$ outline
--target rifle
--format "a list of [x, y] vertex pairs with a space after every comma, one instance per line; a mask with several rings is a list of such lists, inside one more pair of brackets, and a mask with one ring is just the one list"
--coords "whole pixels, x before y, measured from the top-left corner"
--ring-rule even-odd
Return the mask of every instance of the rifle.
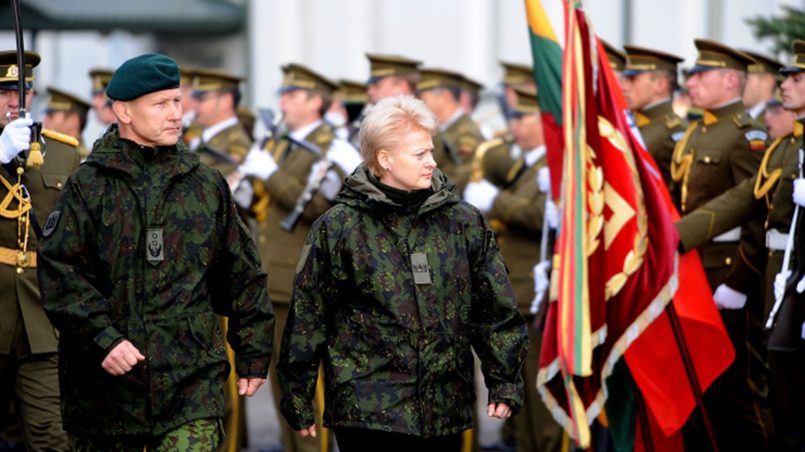
[[311, 175], [305, 188], [297, 200], [293, 209], [287, 217], [281, 221], [280, 225], [285, 231], [292, 232], [305, 209], [310, 203], [317, 192], [327, 173], [331, 169], [333, 165], [319, 147], [305, 140], [298, 139], [288, 136], [287, 139], [292, 143], [315, 154], [320, 157], [320, 161], [327, 162], [323, 169], [317, 173]]
[[[25, 60], [24, 41], [20, 9], [19, 0], [11, 0], [14, 15], [15, 25], [15, 34], [17, 47], [16, 51], [17, 55], [18, 77], [19, 111], [19, 117], [24, 118], [29, 116], [25, 106], [25, 93], [26, 89], [25, 82], [26, 75]], [[31, 127], [31, 143], [26, 161], [26, 168], [39, 169], [44, 162], [40, 143], [42, 126], [41, 122], [34, 122]]]

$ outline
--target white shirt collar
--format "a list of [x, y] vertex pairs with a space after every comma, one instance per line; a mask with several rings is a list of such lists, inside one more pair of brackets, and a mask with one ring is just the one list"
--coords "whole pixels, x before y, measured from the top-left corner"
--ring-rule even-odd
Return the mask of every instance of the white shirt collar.
[[440, 125], [440, 131], [444, 132], [446, 130], [461, 117], [464, 113], [462, 109], [458, 108], [445, 123]]
[[533, 166], [536, 163], [546, 154], [546, 145], [541, 145], [524, 153], [523, 156], [526, 165], [529, 167]]
[[222, 131], [238, 123], [236, 115], [231, 117], [211, 126], [204, 129], [201, 136], [202, 138], [202, 142], [207, 143], [214, 137]]
[[323, 121], [319, 119], [313, 122], [295, 130], [289, 133], [290, 136], [296, 140], [303, 140], [314, 130], [321, 125]]
[[754, 119], [757, 119], [760, 114], [762, 113], [766, 106], [766, 101], [763, 101], [747, 109], [748, 114]]

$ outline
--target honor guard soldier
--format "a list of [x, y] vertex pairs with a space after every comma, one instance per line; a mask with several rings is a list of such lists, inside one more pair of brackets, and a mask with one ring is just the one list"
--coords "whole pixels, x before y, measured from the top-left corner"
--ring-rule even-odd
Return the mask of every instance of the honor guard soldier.
[[195, 117], [195, 108], [196, 100], [193, 96], [193, 85], [197, 68], [183, 65], [180, 68], [180, 86], [182, 94], [182, 106], [183, 112], [182, 125], [183, 133], [182, 138], [185, 143], [189, 143], [192, 139], [200, 134], [199, 128], [190, 129]]
[[398, 55], [383, 55], [366, 53], [370, 66], [370, 76], [367, 82], [369, 99], [372, 104], [387, 97], [402, 95], [414, 95], [416, 91], [416, 85], [419, 79], [418, 68], [423, 62]]
[[[31, 118], [19, 118], [19, 70], [16, 51], [0, 52], [0, 164], [0, 200], [0, 299], [0, 425], [4, 425], [12, 401], [21, 417], [26, 448], [30, 450], [67, 450], [67, 437], [62, 428], [58, 372], [57, 333], [43, 310], [37, 276], [39, 240], [47, 218], [69, 177], [80, 164], [75, 138], [44, 130], [44, 163], [37, 168], [32, 157], [34, 151], [23, 152], [31, 148]], [[40, 63], [40, 55], [25, 51], [25, 105], [30, 105], [32, 95], [33, 68]]]
[[357, 149], [359, 145], [357, 140], [360, 123], [369, 100], [367, 92], [367, 85], [356, 81], [341, 79], [338, 82], [333, 101], [324, 119], [334, 128], [337, 137], [341, 139], [349, 142]]
[[[524, 381], [535, 382], [537, 377], [544, 311], [535, 313], [531, 309], [534, 296], [534, 267], [541, 259], [541, 236], [548, 227], [555, 229], [558, 223], [558, 213], [555, 205], [549, 198], [549, 178], [541, 118], [536, 95], [532, 92], [515, 89], [516, 99], [511, 115], [511, 126], [514, 139], [523, 150], [523, 155], [508, 165], [503, 157], [487, 159], [487, 155], [479, 156], [474, 163], [475, 170], [464, 192], [464, 198], [484, 213], [495, 233], [498, 245], [508, 268], [516, 302], [529, 327], [529, 350], [522, 372]], [[521, 413], [512, 418], [518, 451], [559, 451], [562, 447], [562, 429], [553, 418], [533, 384], [527, 384]]]
[[97, 120], [104, 128], [115, 122], [115, 118], [111, 108], [111, 102], [105, 94], [105, 90], [112, 77], [113, 70], [104, 68], [96, 68], [91, 70], [89, 74], [92, 82], [92, 107], [96, 115]]
[[536, 83], [534, 79], [532, 66], [519, 63], [500, 61], [500, 64], [503, 70], [503, 75], [501, 80], [501, 84], [503, 91], [503, 101], [500, 102], [502, 113], [506, 121], [508, 121], [511, 107], [516, 103], [517, 96], [514, 90], [519, 89], [524, 91], [537, 93]]
[[747, 83], [742, 96], [744, 106], [750, 115], [760, 123], [764, 128], [766, 127], [764, 114], [769, 101], [773, 99], [775, 92], [778, 88], [778, 84], [783, 80], [780, 71], [783, 65], [779, 62], [768, 56], [756, 52], [744, 51], [743, 52], [753, 58], [755, 62], [748, 67]]
[[418, 96], [435, 115], [439, 121], [440, 134], [434, 138], [434, 158], [439, 168], [452, 182], [456, 183], [460, 194], [463, 189], [463, 184], [467, 179], [459, 174], [469, 172], [469, 166], [478, 145], [485, 140], [478, 127], [468, 114], [462, 110], [459, 102], [464, 78], [458, 73], [441, 69], [426, 69], [420, 71], [420, 79], [416, 86]]
[[488, 118], [479, 117], [476, 110], [484, 87], [481, 83], [466, 76], [463, 76], [463, 81], [460, 99], [460, 105], [463, 111], [472, 117], [482, 134], [484, 139], [488, 140], [494, 138], [495, 134], [493, 127], [484, 120]]
[[225, 176], [234, 171], [243, 160], [251, 147], [252, 141], [238, 121], [237, 110], [241, 99], [240, 84], [244, 78], [219, 70], [199, 69], [195, 71], [192, 94], [195, 100], [195, 117], [194, 124], [201, 129], [201, 133], [188, 144], [190, 150], [199, 153], [201, 161], [220, 170]]
[[52, 87], [48, 87], [49, 100], [45, 110], [45, 116], [43, 122], [43, 126], [47, 129], [63, 134], [76, 140], [78, 152], [82, 161], [88, 156], [89, 150], [82, 141], [82, 133], [86, 125], [88, 113], [92, 107], [90, 103], [76, 95]]
[[[268, 286], [277, 320], [275, 348], [279, 348], [279, 342], [287, 317], [295, 270], [310, 226], [314, 220], [331, 207], [344, 179], [360, 162], [360, 155], [349, 143], [336, 138], [332, 128], [322, 120], [333, 98], [336, 84], [311, 69], [298, 64], [289, 64], [281, 68], [284, 75], [280, 89], [280, 110], [283, 116], [282, 133], [276, 133], [263, 150], [252, 149], [239, 170], [240, 174], [257, 178], [265, 182], [270, 201], [264, 226], [261, 226], [258, 242], [264, 267], [272, 274]], [[285, 421], [281, 420], [283, 446], [285, 451], [319, 451], [328, 448], [328, 435], [322, 434], [319, 438], [303, 437], [295, 433]], [[281, 394], [273, 363], [271, 383], [278, 415]], [[320, 410], [317, 417], [317, 426], [321, 432]]]
[[664, 52], [630, 45], [626, 45], [627, 60], [623, 72], [624, 80], [623, 91], [647, 149], [657, 163], [664, 181], [671, 191], [672, 178], [670, 172], [670, 165], [675, 145], [683, 136], [687, 127], [687, 122], [675, 114], [672, 107], [672, 96], [677, 87], [677, 64], [684, 59]]
[[[761, 279], [758, 261], [762, 258], [762, 218], [738, 226], [698, 246], [705, 272], [736, 353], [736, 360], [712, 385], [705, 397], [720, 449], [729, 450], [740, 448], [762, 449], [768, 438], [770, 422], [765, 393], [766, 375], [764, 354], [761, 349], [760, 303], [746, 304], [750, 297], [757, 301], [758, 296], [751, 293], [760, 286], [752, 282]], [[693, 105], [704, 109], [702, 120], [692, 122], [674, 150], [671, 171], [683, 215], [692, 212], [723, 193], [755, 175], [766, 147], [767, 133], [744, 109], [741, 98], [748, 67], [755, 61], [746, 54], [714, 41], [697, 39], [695, 43], [699, 53], [694, 67], [690, 69], [687, 85]], [[705, 233], [682, 222], [678, 227], [682, 246], [687, 251], [691, 236]], [[696, 431], [693, 427], [686, 438], [690, 445], [704, 439], [695, 439]]]

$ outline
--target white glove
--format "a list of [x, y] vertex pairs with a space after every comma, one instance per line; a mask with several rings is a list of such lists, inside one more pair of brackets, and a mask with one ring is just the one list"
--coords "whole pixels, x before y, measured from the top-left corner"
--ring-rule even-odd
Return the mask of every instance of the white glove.
[[538, 263], [533, 267], [534, 281], [534, 288], [535, 296], [531, 304], [530, 311], [533, 314], [537, 314], [539, 311], [549, 288], [549, 279], [550, 261], [546, 260]]
[[805, 179], [799, 178], [794, 180], [793, 191], [792, 195], [793, 199], [793, 202], [801, 207], [805, 207]]
[[724, 309], [731, 310], [742, 309], [745, 305], [748, 297], [744, 294], [734, 290], [725, 284], [721, 284], [717, 288], [713, 296], [715, 303], [719, 309]]
[[354, 170], [362, 161], [360, 153], [350, 144], [348, 142], [341, 139], [334, 139], [332, 142], [330, 147], [327, 151], [327, 158], [333, 163], [337, 165], [347, 174], [351, 174]]
[[538, 186], [540, 191], [544, 193], [550, 193], [551, 189], [550, 178], [550, 174], [549, 170], [547, 166], [543, 166], [538, 170], [536, 175]]
[[782, 300], [785, 290], [786, 283], [791, 274], [791, 270], [782, 270], [776, 274], [774, 279], [773, 286], [774, 300]]
[[485, 179], [480, 180], [482, 181], [468, 183], [464, 191], [464, 199], [484, 213], [488, 212], [491, 209], [495, 199], [500, 192], [499, 188], [494, 185]]
[[238, 172], [245, 176], [252, 176], [264, 180], [268, 180], [273, 173], [279, 168], [273, 157], [267, 152], [254, 145], [250, 150], [243, 162], [238, 168]]
[[6, 125], [0, 135], [0, 163], [5, 164], [11, 161], [21, 152], [30, 148], [31, 136], [31, 132], [30, 128], [33, 123], [33, 119], [29, 118], [19, 118]]
[[326, 171], [325, 175], [320, 184], [318, 190], [328, 201], [333, 201], [340, 190], [342, 185], [341, 179], [336, 171], [330, 168], [330, 162], [326, 161], [319, 161], [312, 166], [308, 177], [308, 181], [314, 180], [321, 172]]
[[546, 201], [544, 214], [548, 225], [550, 228], [555, 230], [558, 229], [559, 223], [559, 213], [558, 209], [556, 205], [551, 198]]
[[244, 209], [248, 209], [251, 205], [254, 193], [253, 187], [249, 180], [244, 178], [240, 180], [240, 182], [233, 192], [233, 198], [237, 205]]

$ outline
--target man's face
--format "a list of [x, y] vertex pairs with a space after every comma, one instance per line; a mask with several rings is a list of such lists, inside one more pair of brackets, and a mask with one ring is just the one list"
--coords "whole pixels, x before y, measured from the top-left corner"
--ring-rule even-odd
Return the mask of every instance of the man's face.
[[93, 95], [92, 102], [92, 107], [99, 122], [106, 125], [116, 122], [116, 119], [112, 110], [108, 99], [102, 91]]
[[205, 92], [195, 97], [195, 122], [202, 127], [209, 127], [219, 122], [218, 118], [221, 115], [223, 98], [223, 93], [215, 91]]
[[794, 124], [796, 120], [796, 114], [792, 111], [784, 109], [782, 106], [774, 106], [766, 109], [764, 116], [769, 134], [772, 139], [776, 139], [789, 134], [793, 132]]
[[398, 95], [409, 95], [413, 94], [410, 89], [408, 83], [400, 77], [394, 76], [386, 76], [373, 83], [368, 86], [367, 92], [372, 103], [376, 103], [381, 100], [390, 97]]
[[789, 110], [795, 111], [797, 116], [802, 116], [805, 112], [805, 72], [798, 72], [788, 75], [781, 85], [781, 95], [783, 103], [783, 107]]
[[285, 122], [291, 131], [295, 130], [304, 126], [316, 119], [319, 115], [318, 111], [321, 104], [321, 96], [313, 95], [308, 91], [301, 89], [294, 89], [281, 93], [279, 105]]
[[53, 130], [60, 133], [70, 134], [73, 133], [68, 130], [68, 113], [64, 111], [50, 111], [45, 114], [43, 121], [43, 127], [47, 129]]
[[727, 86], [727, 78], [731, 76], [729, 70], [719, 69], [708, 70], [697, 72], [689, 76], [686, 82], [692, 104], [697, 107], [707, 109], [712, 109], [720, 106], [730, 100], [730, 92]]
[[[15, 89], [0, 89], [0, 126], [5, 127], [9, 122], [19, 118], [19, 92]], [[30, 106], [33, 95], [31, 90], [26, 90], [26, 106]]]
[[422, 100], [426, 107], [436, 114], [438, 118], [443, 109], [445, 91], [446, 90], [438, 89], [430, 89], [418, 92], [418, 97]]
[[128, 113], [129, 119], [128, 125], [133, 135], [128, 138], [142, 145], [154, 147], [161, 146], [171, 146], [176, 144], [181, 134], [182, 119], [181, 92], [179, 88], [158, 91], [144, 95], [131, 101], [124, 102], [124, 107]]
[[511, 121], [511, 131], [518, 146], [525, 151], [531, 150], [543, 144], [542, 127], [541, 117], [538, 113], [515, 115]]
[[630, 109], [637, 111], [642, 109], [651, 103], [654, 98], [655, 86], [658, 82], [656, 74], [648, 72], [644, 72], [636, 75], [623, 78], [622, 88]]

